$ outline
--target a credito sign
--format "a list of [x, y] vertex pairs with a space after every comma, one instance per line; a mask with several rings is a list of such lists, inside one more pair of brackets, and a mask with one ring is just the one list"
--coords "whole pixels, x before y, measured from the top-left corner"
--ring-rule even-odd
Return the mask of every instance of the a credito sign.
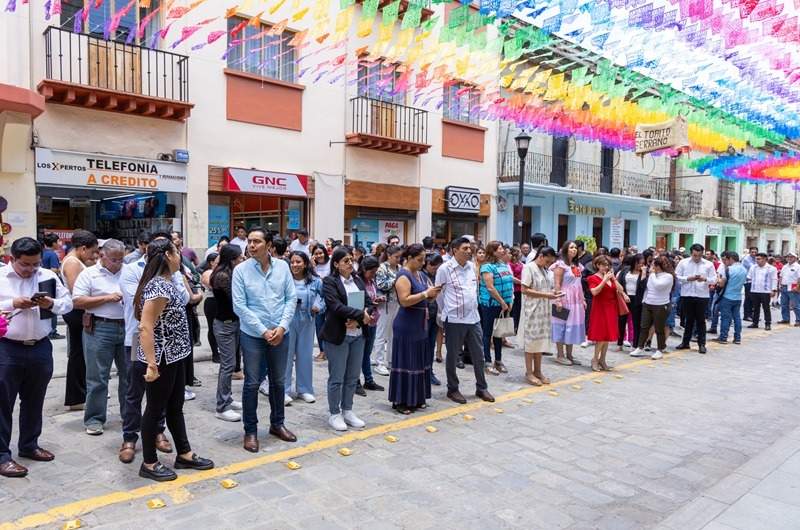
[[142, 190], [187, 193], [187, 166], [183, 164], [146, 159], [119, 157], [89, 153], [83, 153], [42, 148], [36, 148], [35, 179], [38, 185], [47, 185], [104, 189], [115, 189], [137, 191]]

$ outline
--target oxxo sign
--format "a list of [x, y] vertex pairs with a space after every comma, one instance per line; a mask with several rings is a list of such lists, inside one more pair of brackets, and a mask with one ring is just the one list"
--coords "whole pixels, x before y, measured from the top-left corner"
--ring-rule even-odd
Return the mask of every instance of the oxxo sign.
[[452, 186], [445, 187], [445, 194], [447, 206], [447, 212], [452, 213], [463, 213], [478, 214], [480, 211], [480, 190], [476, 188], [468, 188]]

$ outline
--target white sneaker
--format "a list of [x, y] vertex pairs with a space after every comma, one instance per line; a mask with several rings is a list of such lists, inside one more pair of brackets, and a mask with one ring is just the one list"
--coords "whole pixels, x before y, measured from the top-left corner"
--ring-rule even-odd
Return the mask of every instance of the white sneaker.
[[644, 349], [645, 352], [651, 352], [652, 350], [653, 349], [649, 346], [646, 346]]
[[215, 417], [221, 420], [231, 422], [236, 422], [241, 421], [241, 414], [229, 408], [222, 412], [216, 412]]
[[386, 366], [382, 364], [379, 364], [375, 367], [374, 371], [378, 374], [384, 376], [388, 376], [391, 374], [390, 373]]
[[98, 436], [103, 434], [104, 430], [103, 426], [101, 425], [90, 425], [92, 426], [87, 426], [85, 429], [86, 434], [93, 436]]
[[632, 357], [645, 357], [646, 355], [643, 350], [637, 347], [637, 348], [632, 351], [628, 354]]
[[184, 396], [184, 400], [186, 401], [190, 401], [195, 399], [196, 398], [196, 394], [190, 390], [186, 389], [185, 388]]
[[625, 340], [624, 342], [623, 340], [623, 346], [628, 347], [632, 347], [632, 343], [631, 345], [630, 341]]
[[354, 414], [352, 410], [344, 410], [342, 415], [345, 423], [350, 426], [356, 428], [362, 428], [366, 425], [364, 421], [360, 419]]
[[259, 388], [259, 392], [265, 396], [269, 396], [269, 386], [267, 380], [265, 380], [260, 384]]
[[378, 363], [378, 361], [374, 359], [371, 359], [370, 362], [371, 366], [376, 366]]
[[238, 411], [242, 411], [243, 409], [242, 403], [239, 401], [232, 401], [229, 406], [231, 410]]
[[663, 357], [663, 355], [661, 351], [657, 350], [651, 355], [651, 359], [656, 360], [662, 359]]
[[299, 398], [306, 403], [315, 403], [316, 400], [314, 395], [309, 393], [303, 393], [299, 395]]
[[284, 405], [287, 406], [291, 404], [293, 400], [288, 394], [285, 394], [284, 399]]
[[587, 341], [589, 340], [582, 342], [581, 345], [582, 348], [586, 348], [595, 344], [594, 343], [593, 341]]
[[328, 422], [330, 426], [334, 429], [338, 431], [347, 431], [347, 425], [344, 420], [342, 414], [335, 414], [330, 416]]

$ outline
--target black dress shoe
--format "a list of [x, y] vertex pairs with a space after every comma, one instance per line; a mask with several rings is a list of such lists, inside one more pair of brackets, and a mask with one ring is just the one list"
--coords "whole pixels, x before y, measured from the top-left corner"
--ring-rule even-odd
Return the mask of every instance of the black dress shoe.
[[28, 473], [28, 469], [12, 460], [0, 463], [0, 475], [9, 478], [18, 478], [25, 477]]
[[771, 326], [770, 324], [766, 324], [764, 329], [767, 330], [771, 330]]
[[753, 320], [749, 317], [745, 317], [741, 319], [744, 321], [746, 321], [750, 322]]
[[214, 468], [214, 463], [209, 459], [200, 457], [195, 453], [193, 453], [191, 460], [186, 460], [179, 456], [176, 457], [175, 464], [175, 469], [185, 469], [206, 470]]
[[355, 394], [364, 397], [368, 396], [364, 388], [361, 384], [362, 383], [358, 382], [355, 390]]
[[495, 402], [495, 399], [488, 390], [478, 390], [475, 395], [484, 401], [489, 402]]
[[682, 343], [675, 347], [676, 350], [686, 350], [690, 349], [690, 345]]
[[726, 339], [722, 339], [716, 338], [718, 339], [712, 339], [714, 343], [715, 342], [721, 344], [728, 344], [728, 342]]
[[707, 352], [705, 345], [700, 345], [698, 349], [698, 353], [702, 354], [706, 354]]
[[270, 426], [269, 433], [273, 435], [286, 442], [297, 442], [297, 437], [283, 425], [279, 426]]
[[456, 367], [459, 369], [463, 369], [465, 368], [465, 364], [462, 360], [458, 360], [456, 364]]
[[467, 402], [466, 398], [457, 390], [453, 390], [455, 391], [448, 391], [447, 396], [449, 399], [457, 403], [462, 404], [466, 404]]
[[790, 324], [790, 321], [788, 320], [781, 320], [776, 323], [778, 324]]
[[36, 461], [43, 462], [48, 462], [54, 460], [55, 456], [50, 452], [41, 448], [37, 448], [31, 452], [19, 452], [18, 456]]
[[147, 468], [143, 463], [140, 468], [139, 473], [140, 477], [160, 482], [172, 481], [177, 479], [177, 474], [172, 470], [168, 468], [159, 462], [156, 463], [153, 469]]
[[373, 381], [369, 381], [364, 383], [363, 388], [367, 390], [374, 391], [384, 391], [385, 389], [384, 387], [378, 384]]
[[201, 380], [195, 377], [194, 377], [189, 386], [194, 387], [200, 387], [203, 385], [202, 384]]
[[435, 386], [441, 386], [441, 382], [432, 371], [431, 376], [431, 384]]
[[713, 328], [707, 331], [708, 334], [718, 334], [718, 333], [717, 329]]
[[747, 326], [747, 328], [752, 329], [758, 329], [758, 324], [754, 323]]

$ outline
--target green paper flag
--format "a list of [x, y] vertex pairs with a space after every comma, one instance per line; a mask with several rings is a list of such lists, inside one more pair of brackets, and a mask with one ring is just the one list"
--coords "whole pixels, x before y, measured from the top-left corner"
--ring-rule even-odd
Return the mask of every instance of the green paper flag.
[[344, 10], [348, 7], [355, 4], [355, 0], [340, 0], [340, 10]]
[[400, 0], [395, 0], [397, 1], [391, 3], [384, 7], [383, 12], [382, 23], [384, 26], [388, 26], [394, 24], [398, 18], [400, 2]]
[[421, 27], [422, 32], [428, 32], [433, 30], [440, 17], [436, 16], [422, 22]]
[[364, 0], [362, 7], [362, 19], [371, 19], [376, 17], [379, 0]]
[[421, 21], [421, 13], [422, 9], [420, 6], [416, 6], [412, 5], [406, 12], [402, 20], [401, 29], [406, 29], [415, 28], [419, 26]]
[[450, 11], [450, 16], [449, 20], [448, 25], [451, 29], [465, 24], [467, 18], [469, 13], [469, 5], [462, 5]]

